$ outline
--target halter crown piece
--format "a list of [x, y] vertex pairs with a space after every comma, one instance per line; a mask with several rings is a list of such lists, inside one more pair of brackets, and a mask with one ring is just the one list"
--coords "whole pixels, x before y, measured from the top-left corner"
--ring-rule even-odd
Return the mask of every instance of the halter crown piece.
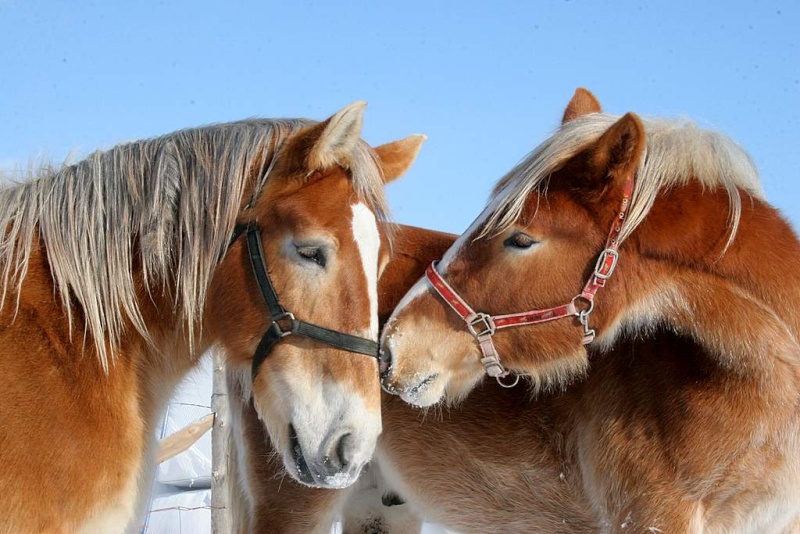
[[258, 225], [251, 223], [236, 226], [228, 247], [233, 243], [245, 232], [250, 261], [257, 284], [271, 315], [271, 324], [259, 343], [252, 360], [251, 375], [254, 380], [260, 366], [280, 340], [289, 335], [295, 335], [312, 339], [324, 344], [343, 350], [369, 356], [377, 359], [379, 347], [376, 341], [333, 330], [300, 320], [282, 307], [269, 277]]
[[[475, 312], [457, 292], [445, 281], [436, 268], [438, 262], [433, 262], [426, 270], [426, 277], [435, 291], [465, 322], [470, 333], [476, 340], [482, 353], [481, 363], [489, 376], [494, 377], [501, 386], [509, 388], [513, 387], [519, 382], [519, 375], [515, 375], [512, 383], [506, 383], [501, 380], [511, 374], [502, 364], [492, 338], [496, 331], [505, 328], [539, 324], [567, 317], [576, 317], [583, 328], [583, 345], [588, 345], [596, 338], [596, 331], [589, 326], [589, 318], [594, 308], [594, 298], [599, 288], [604, 287], [616, 268], [619, 257], [618, 249], [619, 245], [618, 239], [629, 208], [635, 181], [633, 171], [624, 184], [623, 195], [619, 212], [613, 223], [604, 247], [599, 255], [593, 271], [581, 292], [565, 304], [551, 308], [494, 316], [481, 312]], [[577, 302], [581, 301], [586, 304], [579, 309]]]

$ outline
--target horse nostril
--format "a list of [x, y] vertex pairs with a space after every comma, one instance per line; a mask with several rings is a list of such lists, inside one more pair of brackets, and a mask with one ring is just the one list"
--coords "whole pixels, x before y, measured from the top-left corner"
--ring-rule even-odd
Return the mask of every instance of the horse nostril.
[[380, 351], [379, 356], [379, 369], [382, 380], [388, 372], [391, 366], [391, 352], [388, 347]]
[[348, 432], [336, 438], [330, 440], [323, 448], [322, 464], [327, 475], [333, 475], [339, 472], [345, 471], [351, 463], [351, 456], [352, 434]]
[[336, 454], [338, 458], [341, 470], [345, 470], [350, 465], [351, 453], [352, 433], [347, 433], [340, 438], [336, 447]]

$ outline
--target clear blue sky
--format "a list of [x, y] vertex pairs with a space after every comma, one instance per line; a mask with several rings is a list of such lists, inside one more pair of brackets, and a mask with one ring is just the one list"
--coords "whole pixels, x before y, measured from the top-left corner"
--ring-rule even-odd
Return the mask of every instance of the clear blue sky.
[[157, 135], [184, 127], [254, 116], [299, 116], [321, 119], [354, 100], [368, 100], [364, 137], [374, 145], [417, 132], [430, 136], [413, 171], [389, 190], [395, 217], [401, 222], [461, 232], [481, 209], [493, 183], [552, 130], [575, 87], [584, 86], [595, 92], [608, 112], [691, 117], [727, 133], [747, 148], [759, 166], [769, 199], [800, 225], [800, 3], [796, 0], [751, 2], [653, 1], [464, 1], [345, 2], [327, 1], [201, 2], [197, 1], [151, 2], [0, 0], [0, 168], [8, 169], [44, 154], [59, 162], [71, 152], [80, 155], [127, 140]]

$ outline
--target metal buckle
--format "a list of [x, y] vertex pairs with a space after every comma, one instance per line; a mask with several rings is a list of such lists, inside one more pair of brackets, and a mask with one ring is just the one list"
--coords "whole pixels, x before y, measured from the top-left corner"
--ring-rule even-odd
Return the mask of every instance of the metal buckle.
[[592, 309], [583, 310], [579, 313], [578, 318], [579, 323], [583, 326], [584, 334], [582, 342], [583, 346], [589, 344], [593, 342], [596, 336], [596, 331], [589, 326], [589, 317], [591, 313]]
[[[496, 330], [495, 324], [491, 316], [485, 313], [479, 312], [470, 318], [467, 318], [467, 327], [471, 334], [476, 338], [484, 337], [488, 335], [490, 336], [494, 334]], [[480, 331], [476, 330], [476, 326], [480, 326]]]
[[[601, 280], [606, 280], [610, 278], [616, 267], [618, 261], [619, 255], [617, 251], [610, 248], [605, 248], [598, 257], [594, 271], [594, 276]], [[607, 256], [611, 256], [612, 261], [607, 273], [601, 272], [605, 264]]]
[[[497, 383], [501, 386], [509, 389], [515, 387], [518, 383], [521, 376], [515, 373], [510, 373], [501, 363], [498, 356], [496, 354], [482, 358], [481, 361], [487, 375], [496, 379]], [[512, 376], [511, 382], [505, 382], [502, 380], [510, 375]]]
[[[285, 312], [272, 318], [272, 324], [270, 328], [274, 328], [279, 336], [280, 338], [293, 334], [296, 328], [297, 322], [294, 315], [290, 312]], [[281, 323], [283, 323], [289, 328], [284, 328]]]
[[500, 363], [498, 355], [491, 355], [480, 359], [482, 364], [487, 375], [491, 377], [503, 377], [508, 374], [504, 366]]

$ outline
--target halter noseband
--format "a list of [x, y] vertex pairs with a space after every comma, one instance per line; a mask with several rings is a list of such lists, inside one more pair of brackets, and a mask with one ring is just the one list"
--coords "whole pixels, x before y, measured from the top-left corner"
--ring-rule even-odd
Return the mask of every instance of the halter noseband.
[[[426, 276], [436, 292], [465, 322], [470, 333], [477, 341], [482, 353], [481, 362], [487, 374], [496, 379], [501, 386], [511, 388], [519, 382], [519, 375], [515, 375], [513, 383], [505, 383], [501, 380], [512, 373], [502, 365], [492, 337], [498, 329], [539, 324], [568, 317], [576, 317], [583, 328], [583, 346], [590, 343], [595, 339], [596, 331], [589, 327], [589, 317], [594, 308], [594, 298], [599, 288], [604, 287], [616, 268], [619, 256], [618, 251], [618, 240], [622, 225], [626, 218], [634, 185], [634, 173], [630, 174], [624, 186], [620, 210], [613, 223], [604, 247], [598, 258], [594, 269], [582, 291], [566, 304], [546, 309], [531, 310], [525, 312], [493, 316], [482, 312], [475, 312], [442, 277], [436, 268], [438, 262], [434, 261], [426, 270]], [[577, 305], [578, 301], [584, 301], [587, 305], [580, 310]]]
[[312, 339], [327, 345], [347, 351], [370, 356], [377, 359], [379, 347], [377, 341], [340, 332], [296, 319], [293, 313], [287, 311], [281, 306], [269, 276], [258, 226], [254, 223], [236, 225], [229, 246], [233, 244], [242, 234], [246, 232], [247, 247], [254, 276], [271, 315], [271, 324], [259, 343], [254, 354], [251, 369], [252, 378], [255, 379], [258, 369], [274, 347], [281, 339], [289, 335], [295, 335]]

